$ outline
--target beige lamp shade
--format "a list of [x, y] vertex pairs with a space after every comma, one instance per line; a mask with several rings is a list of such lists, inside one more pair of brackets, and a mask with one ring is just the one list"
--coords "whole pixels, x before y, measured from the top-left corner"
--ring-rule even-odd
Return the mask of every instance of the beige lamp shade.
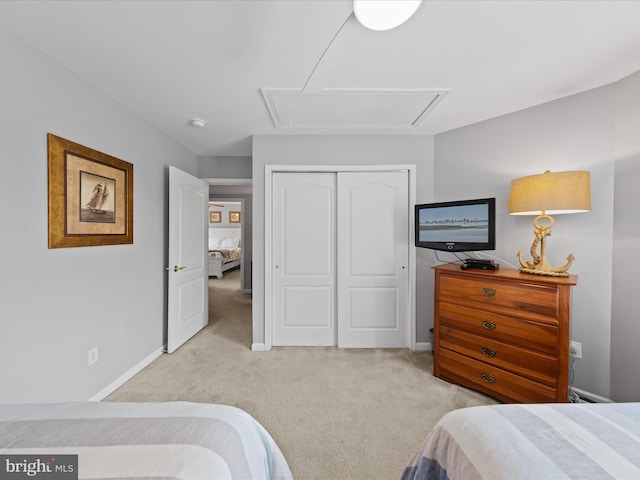
[[586, 171], [553, 172], [547, 171], [542, 174], [524, 177], [512, 180], [509, 202], [509, 214], [516, 215], [538, 215], [542, 212], [548, 215], [570, 213], [586, 212], [591, 210], [590, 181], [590, 173]]

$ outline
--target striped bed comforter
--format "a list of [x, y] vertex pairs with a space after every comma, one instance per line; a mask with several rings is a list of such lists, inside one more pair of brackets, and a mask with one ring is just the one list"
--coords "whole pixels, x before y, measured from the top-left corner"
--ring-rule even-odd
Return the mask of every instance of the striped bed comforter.
[[489, 479], [493, 480], [536, 479], [542, 480], [563, 479], [640, 479], [640, 403], [615, 403], [611, 404], [561, 404], [503, 405], [472, 407], [450, 412], [437, 423], [403, 474], [402, 480], [422, 480]]
[[[81, 402], [77, 403], [0, 405], [0, 458], [10, 455], [77, 455], [79, 479], [145, 478], [180, 479], [291, 479], [291, 472], [279, 449], [265, 429], [252, 417], [242, 410], [229, 406], [180, 402], [158, 403], [126, 403]], [[2, 468], [0, 464], [0, 478], [4, 478]]]

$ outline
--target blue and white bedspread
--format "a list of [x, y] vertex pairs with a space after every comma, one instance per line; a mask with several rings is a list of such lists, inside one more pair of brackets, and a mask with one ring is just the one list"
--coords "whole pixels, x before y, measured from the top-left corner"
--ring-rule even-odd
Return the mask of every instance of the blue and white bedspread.
[[471, 480], [475, 479], [508, 480], [534, 479], [539, 480], [566, 479], [640, 479], [640, 403], [586, 404], [499, 405], [467, 408], [450, 412], [437, 423], [403, 474], [402, 480]]
[[[271, 436], [252, 416], [238, 408], [220, 405], [179, 402], [157, 403], [129, 403], [81, 402], [76, 403], [0, 405], [0, 455], [77, 455], [79, 479], [110, 479], [121, 478], [134, 479], [151, 478], [174, 479], [277, 479], [287, 480], [292, 478], [288, 465]], [[0, 478], [4, 478], [2, 468], [0, 464]]]

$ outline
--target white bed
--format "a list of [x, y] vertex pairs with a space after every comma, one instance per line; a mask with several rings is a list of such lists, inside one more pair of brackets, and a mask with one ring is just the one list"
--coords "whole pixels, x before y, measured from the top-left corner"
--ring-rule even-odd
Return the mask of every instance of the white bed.
[[241, 250], [240, 246], [241, 236], [241, 228], [223, 228], [209, 227], [208, 276], [214, 276], [219, 279], [223, 277], [223, 272], [227, 271], [241, 265]]
[[640, 403], [618, 403], [596, 404], [579, 403], [575, 404], [536, 404], [482, 406], [466, 408], [450, 412], [437, 423], [405, 470], [401, 480], [519, 480], [523, 479], [540, 480], [568, 479], [591, 480], [640, 478]]
[[[288, 480], [292, 478], [288, 464], [269, 433], [249, 414], [237, 408], [223, 405], [180, 402], [142, 403], [76, 402], [78, 403], [0, 405], [0, 479], [11, 461], [12, 469], [31, 463], [46, 469], [68, 467], [76, 455], [74, 466], [80, 479], [149, 479], [153, 478], [217, 480], [236, 479], [240, 480], [257, 479]], [[55, 476], [53, 469], [51, 475], [42, 475], [47, 478]]]

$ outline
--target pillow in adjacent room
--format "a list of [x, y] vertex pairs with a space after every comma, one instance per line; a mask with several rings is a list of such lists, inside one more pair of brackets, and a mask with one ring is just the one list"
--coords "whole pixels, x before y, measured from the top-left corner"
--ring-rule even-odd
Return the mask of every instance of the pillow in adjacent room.
[[209, 241], [209, 250], [213, 250], [223, 248], [222, 246], [224, 238], [210, 238]]
[[222, 243], [222, 244], [221, 248], [228, 249], [232, 249], [237, 248], [239, 240], [237, 239], [229, 238], [225, 238]]

